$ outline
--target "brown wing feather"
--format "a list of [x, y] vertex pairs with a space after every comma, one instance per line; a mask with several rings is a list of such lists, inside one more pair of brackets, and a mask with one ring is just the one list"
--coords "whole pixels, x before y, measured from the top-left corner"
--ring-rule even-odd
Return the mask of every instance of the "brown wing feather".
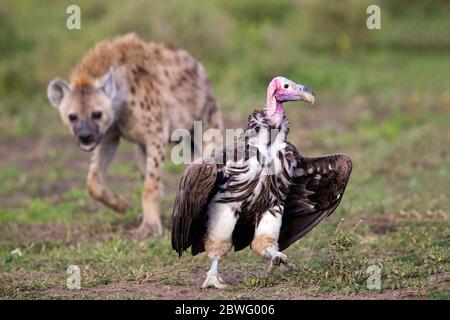
[[205, 211], [212, 195], [217, 180], [218, 172], [217, 165], [203, 162], [200, 164], [191, 164], [185, 170], [181, 178], [174, 205], [172, 217], [172, 248], [178, 252], [179, 256], [191, 246], [193, 255], [198, 253], [204, 251], [203, 242], [203, 237], [205, 229], [207, 216]]
[[334, 155], [311, 158], [298, 156], [299, 166], [297, 171], [297, 175], [293, 180], [290, 190], [285, 202], [282, 225], [280, 231], [279, 244], [280, 250], [284, 250], [307, 233], [313, 228], [323, 219], [331, 214], [337, 207], [341, 200], [350, 176], [352, 168], [352, 163], [349, 157], [345, 155]]

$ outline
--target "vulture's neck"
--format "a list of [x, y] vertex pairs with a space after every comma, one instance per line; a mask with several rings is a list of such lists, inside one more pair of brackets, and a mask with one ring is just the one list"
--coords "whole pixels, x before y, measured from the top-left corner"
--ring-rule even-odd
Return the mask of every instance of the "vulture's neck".
[[[250, 115], [246, 130], [255, 130], [257, 134], [258, 138], [254, 138], [257, 140], [250, 142], [253, 144], [271, 144], [273, 136], [275, 133], [278, 142], [283, 142], [286, 140], [289, 130], [289, 123], [284, 114], [284, 110], [282, 102], [277, 101], [275, 94], [277, 83], [273, 80], [269, 85], [267, 91], [267, 98], [266, 107], [262, 110], [256, 111]], [[260, 129], [266, 129], [263, 131]]]
[[274, 135], [278, 136], [278, 141], [285, 141], [289, 132], [290, 125], [287, 119], [284, 115], [280, 120], [276, 119], [277, 123], [275, 125], [273, 117], [269, 116], [267, 108], [261, 110], [257, 110], [252, 113], [249, 118], [246, 130], [255, 131], [259, 136], [267, 134]]
[[274, 95], [275, 91], [275, 84], [271, 83], [268, 88], [267, 93], [266, 112], [268, 119], [276, 126], [274, 127], [279, 127], [281, 124], [283, 120], [284, 116], [284, 110], [283, 105], [281, 102], [277, 101]]

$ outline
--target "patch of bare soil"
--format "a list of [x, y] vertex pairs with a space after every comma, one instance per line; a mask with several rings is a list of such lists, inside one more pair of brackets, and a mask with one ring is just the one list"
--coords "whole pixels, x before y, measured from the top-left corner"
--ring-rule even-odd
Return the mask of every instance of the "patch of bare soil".
[[408, 210], [410, 211], [401, 210], [399, 214], [391, 214], [387, 213], [383, 214], [379, 214], [364, 220], [369, 226], [372, 232], [377, 235], [383, 235], [389, 233], [396, 232], [411, 221], [426, 223], [435, 223], [441, 221], [445, 221], [447, 218], [447, 213], [443, 210], [439, 209], [437, 210], [428, 210], [424, 213], [416, 210]]
[[[285, 290], [280, 286], [269, 288], [256, 289], [249, 292], [233, 292], [226, 290], [208, 289], [204, 290], [196, 286], [176, 286], [147, 283], [136, 283], [118, 282], [120, 283], [109, 284], [76, 291], [61, 289], [53, 289], [47, 290], [41, 293], [43, 298], [57, 299], [61, 298], [70, 299], [121, 299], [125, 298], [159, 300], [221, 299], [251, 299], [256, 292], [262, 299], [289, 300], [367, 300], [388, 300], [411, 299], [427, 299], [427, 289], [401, 289], [370, 293], [368, 292], [352, 295], [336, 295], [332, 294], [320, 295], [311, 294], [311, 290], [305, 289], [286, 288]], [[277, 294], [270, 294], [279, 291], [283, 291], [283, 295]]]
[[381, 215], [373, 218], [368, 221], [368, 223], [372, 232], [378, 235], [383, 235], [391, 232], [395, 232], [398, 228], [398, 225], [393, 221], [392, 217], [390, 217], [385, 215]]
[[115, 236], [131, 236], [130, 230], [138, 224], [134, 222], [127, 221], [122, 224], [113, 226], [95, 220], [81, 224], [74, 224], [52, 223], [32, 225], [26, 225], [22, 224], [16, 225], [0, 225], [0, 233], [2, 240], [7, 241], [17, 247], [24, 247], [37, 246], [54, 242], [59, 242], [69, 246], [74, 245], [81, 242], [88, 243], [108, 240]]
[[[59, 138], [45, 137], [30, 137], [32, 138], [20, 139], [12, 139], [0, 144], [0, 167], [8, 163], [13, 163], [24, 169], [33, 168], [33, 167], [40, 168], [45, 167], [49, 164], [46, 162], [47, 152], [54, 150], [60, 151], [63, 150], [70, 150], [70, 158], [75, 158], [69, 162], [72, 164], [85, 163], [89, 156], [85, 153], [81, 152], [72, 154], [73, 148], [77, 148], [69, 137], [63, 139]], [[67, 153], [62, 155], [56, 162], [67, 160]]]

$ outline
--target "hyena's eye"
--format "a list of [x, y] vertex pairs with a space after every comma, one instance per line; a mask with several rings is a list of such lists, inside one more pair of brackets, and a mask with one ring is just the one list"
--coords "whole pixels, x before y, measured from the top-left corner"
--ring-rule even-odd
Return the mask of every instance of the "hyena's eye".
[[76, 114], [72, 113], [71, 113], [68, 115], [69, 121], [74, 122], [78, 120], [78, 118]]
[[100, 111], [96, 111], [92, 112], [92, 118], [95, 119], [100, 119], [102, 115], [102, 112]]

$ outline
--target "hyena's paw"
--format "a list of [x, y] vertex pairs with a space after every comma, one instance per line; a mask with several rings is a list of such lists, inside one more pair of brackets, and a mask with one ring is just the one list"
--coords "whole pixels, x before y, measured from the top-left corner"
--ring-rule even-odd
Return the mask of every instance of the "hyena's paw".
[[111, 206], [110, 206], [112, 210], [116, 211], [117, 213], [124, 214], [127, 212], [128, 206], [126, 202], [121, 198], [119, 197], [115, 197], [114, 201], [112, 201]]
[[163, 234], [163, 229], [161, 224], [160, 222], [158, 223], [151, 223], [153, 224], [145, 223], [141, 223], [141, 225], [133, 232], [136, 238], [140, 240], [144, 240], [150, 237], [155, 237], [164, 235]]

